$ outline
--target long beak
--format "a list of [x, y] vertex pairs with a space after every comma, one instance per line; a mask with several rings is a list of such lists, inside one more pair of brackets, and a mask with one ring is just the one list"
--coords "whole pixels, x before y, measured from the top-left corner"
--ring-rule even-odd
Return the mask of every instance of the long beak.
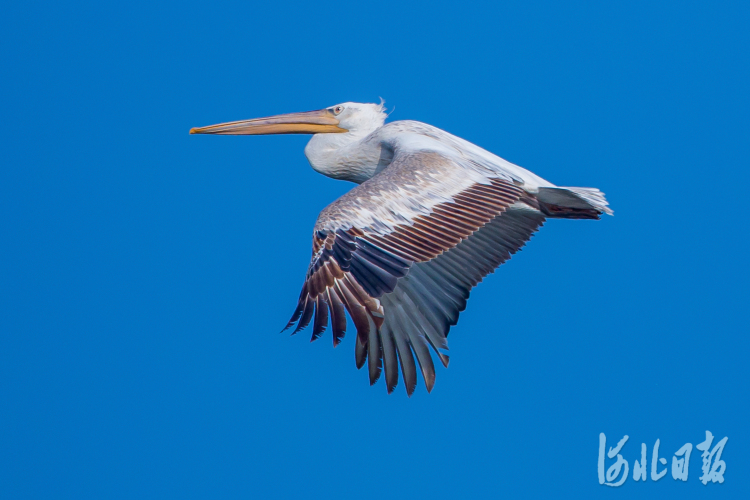
[[189, 134], [249, 135], [289, 134], [345, 133], [349, 131], [339, 127], [339, 121], [330, 109], [324, 109], [308, 112], [293, 113], [263, 118], [231, 122], [203, 127], [192, 128]]

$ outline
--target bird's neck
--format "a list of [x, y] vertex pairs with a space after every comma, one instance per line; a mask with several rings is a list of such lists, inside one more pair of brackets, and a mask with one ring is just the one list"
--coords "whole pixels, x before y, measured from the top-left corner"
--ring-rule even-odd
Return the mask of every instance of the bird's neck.
[[360, 184], [373, 176], [390, 163], [390, 157], [384, 152], [380, 142], [373, 133], [360, 134], [349, 132], [340, 134], [317, 134], [312, 137], [305, 149], [305, 154], [314, 170], [329, 177], [342, 180], [346, 180]]

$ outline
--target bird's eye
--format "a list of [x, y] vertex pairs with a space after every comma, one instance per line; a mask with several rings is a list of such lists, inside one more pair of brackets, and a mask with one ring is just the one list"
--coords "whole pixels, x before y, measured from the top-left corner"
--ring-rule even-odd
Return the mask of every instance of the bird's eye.
[[333, 109], [334, 114], [338, 115], [339, 114], [344, 110], [343, 106], [339, 105], [337, 107], [336, 105]]

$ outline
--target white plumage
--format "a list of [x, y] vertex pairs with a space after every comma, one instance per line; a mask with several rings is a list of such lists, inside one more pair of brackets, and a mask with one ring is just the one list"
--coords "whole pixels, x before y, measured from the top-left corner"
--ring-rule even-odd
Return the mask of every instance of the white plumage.
[[382, 104], [343, 103], [323, 110], [236, 122], [194, 129], [190, 133], [243, 135], [289, 133], [314, 133], [304, 152], [315, 170], [330, 177], [360, 184], [320, 212], [313, 234], [313, 255], [298, 305], [287, 327], [297, 324], [296, 333], [313, 321], [313, 339], [317, 339], [330, 324], [335, 345], [345, 336], [347, 311], [356, 326], [355, 360], [359, 369], [367, 362], [372, 385], [384, 370], [388, 393], [397, 385], [399, 364], [409, 396], [415, 390], [418, 363], [428, 391], [434, 386], [435, 374], [430, 348], [447, 367], [447, 334], [466, 305], [470, 289], [522, 247], [547, 218], [598, 219], [602, 213], [612, 214], [603, 195], [598, 189], [560, 187], [469, 142], [429, 125], [411, 120], [388, 123]]

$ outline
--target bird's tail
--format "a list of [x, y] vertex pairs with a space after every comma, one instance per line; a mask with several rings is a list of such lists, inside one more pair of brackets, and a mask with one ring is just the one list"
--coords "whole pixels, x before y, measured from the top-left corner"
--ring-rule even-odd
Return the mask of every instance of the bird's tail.
[[545, 187], [539, 189], [537, 196], [542, 212], [550, 218], [589, 219], [599, 219], [602, 214], [613, 215], [613, 211], [609, 208], [603, 193], [595, 188], [565, 187]]

